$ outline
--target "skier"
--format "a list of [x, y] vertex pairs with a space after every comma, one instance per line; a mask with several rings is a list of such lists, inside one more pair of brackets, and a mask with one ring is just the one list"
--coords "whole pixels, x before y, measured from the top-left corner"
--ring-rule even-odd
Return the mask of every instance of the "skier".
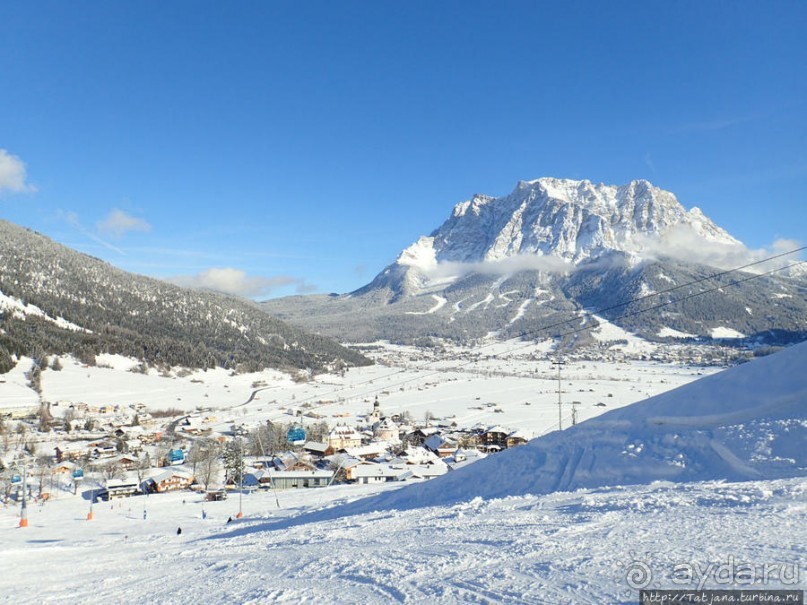
[[181, 527], [178, 527], [177, 530], [177, 535], [180, 535], [182, 532]]

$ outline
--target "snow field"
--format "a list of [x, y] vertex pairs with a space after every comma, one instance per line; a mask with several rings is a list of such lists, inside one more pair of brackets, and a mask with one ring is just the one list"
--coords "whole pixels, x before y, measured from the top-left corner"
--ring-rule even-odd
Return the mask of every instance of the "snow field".
[[[78, 498], [32, 510], [28, 529], [8, 528], [15, 513], [0, 508], [0, 603], [93, 602], [120, 603], [289, 603], [329, 601], [335, 603], [633, 603], [638, 599], [636, 570], [650, 571], [645, 586], [695, 588], [703, 579], [705, 588], [726, 588], [714, 574], [673, 585], [675, 565], [696, 564], [699, 570], [730, 561], [772, 565], [787, 573], [798, 567], [799, 586], [804, 587], [807, 522], [807, 486], [802, 479], [737, 483], [655, 484], [486, 500], [479, 498], [453, 505], [351, 514], [349, 506], [321, 508], [370, 493], [378, 487], [279, 492], [280, 509], [271, 493], [244, 496], [245, 518], [228, 525], [225, 518], [238, 510], [237, 497], [218, 503], [206, 503], [207, 519], [201, 519], [201, 503], [192, 496], [176, 494], [147, 498], [148, 520], [142, 520], [142, 497], [95, 506], [94, 520], [86, 521], [87, 502]], [[794, 588], [793, 584], [771, 578], [758, 588]], [[39, 582], [45, 569], [48, 581]]]
[[[305, 383], [294, 382], [286, 375], [273, 371], [236, 375], [220, 369], [162, 376], [152, 369], [146, 375], [129, 371], [138, 364], [135, 360], [112, 356], [99, 356], [97, 368], [84, 366], [71, 359], [64, 359], [62, 371], [45, 370], [42, 375], [43, 399], [58, 404], [52, 411], [58, 417], [61, 408], [80, 401], [95, 406], [144, 404], [150, 409], [174, 408], [190, 413], [198, 408], [211, 409], [218, 422], [212, 425], [213, 430], [228, 430], [232, 424], [256, 425], [267, 420], [289, 422], [295, 410], [314, 413], [330, 423], [354, 424], [372, 409], [373, 398], [378, 397], [385, 415], [409, 412], [415, 420], [422, 420], [426, 412], [464, 428], [479, 423], [498, 424], [536, 436], [557, 428], [557, 377], [541, 344], [519, 348], [518, 355], [509, 354], [513, 344], [502, 343], [484, 347], [484, 354], [474, 361], [465, 350], [453, 351], [439, 358], [424, 357], [417, 349], [387, 345], [376, 356], [390, 364], [350, 369], [344, 376], [320, 375]], [[579, 422], [688, 382], [719, 369], [647, 362], [617, 363], [569, 362], [562, 371], [563, 425], [571, 424], [571, 403], [576, 400]], [[5, 401], [38, 406], [35, 392], [25, 386], [24, 372], [30, 369], [30, 360], [22, 360], [0, 388], [0, 408]], [[531, 360], [531, 355], [539, 355], [544, 361]]]

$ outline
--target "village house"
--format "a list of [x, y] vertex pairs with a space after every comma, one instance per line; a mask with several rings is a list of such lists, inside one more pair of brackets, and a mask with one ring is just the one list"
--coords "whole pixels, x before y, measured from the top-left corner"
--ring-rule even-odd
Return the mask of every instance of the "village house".
[[335, 452], [343, 449], [357, 447], [361, 445], [362, 441], [362, 436], [354, 428], [343, 425], [337, 425], [328, 433], [328, 444], [330, 449]]
[[116, 456], [118, 452], [116, 444], [108, 441], [102, 441], [89, 444], [90, 452], [90, 456], [94, 458], [108, 458]]
[[98, 496], [106, 500], [111, 500], [119, 498], [123, 498], [132, 496], [140, 492], [140, 488], [136, 474], [119, 479], [110, 479], [106, 481], [105, 488]]
[[446, 458], [453, 455], [458, 446], [457, 442], [440, 434], [433, 434], [425, 440], [423, 446], [430, 451], [434, 453], [441, 458]]
[[498, 451], [507, 448], [507, 438], [511, 431], [501, 426], [496, 425], [484, 432], [482, 436], [482, 446], [487, 452]]
[[458, 469], [473, 463], [487, 456], [476, 449], [464, 449], [458, 448], [451, 457], [444, 459], [450, 471], [451, 470], [458, 470]]
[[273, 489], [309, 488], [322, 487], [327, 487], [335, 474], [331, 471], [318, 469], [296, 470], [290, 470], [282, 471], [275, 468], [269, 468], [255, 473], [260, 486]]
[[408, 475], [407, 471], [401, 468], [394, 468], [387, 464], [381, 464], [365, 461], [346, 469], [345, 480], [361, 484], [377, 483], [403, 480]]
[[177, 469], [169, 468], [150, 478], [145, 482], [147, 490], [152, 493], [160, 493], [179, 490], [188, 488], [193, 484], [194, 478], [191, 473]]
[[469, 449], [477, 449], [483, 444], [481, 431], [462, 431], [458, 433], [458, 443], [462, 448]]
[[306, 452], [316, 457], [321, 458], [327, 455], [329, 447], [327, 443], [309, 441], [304, 444], [303, 449]]
[[266, 465], [267, 468], [273, 468], [278, 471], [307, 470], [311, 470], [314, 466], [311, 459], [305, 455], [298, 455], [293, 452], [289, 451], [278, 455], [272, 459], [271, 465]]
[[527, 444], [529, 440], [529, 436], [522, 431], [515, 431], [507, 436], [506, 443], [506, 447], [509, 448], [516, 447]]
[[448, 470], [447, 464], [435, 454], [423, 447], [413, 447], [406, 450], [403, 455], [390, 461], [389, 466], [404, 472], [397, 480], [404, 480], [410, 478], [417, 478], [428, 479], [445, 474]]
[[57, 462], [68, 461], [77, 461], [88, 454], [88, 452], [85, 444], [78, 443], [76, 444], [72, 444], [61, 446], [55, 448], [55, 457]]
[[127, 471], [136, 469], [140, 463], [140, 459], [136, 455], [130, 454], [121, 454], [121, 455], [109, 458], [107, 464], [113, 465], [116, 464], [120, 468]]
[[442, 431], [436, 427], [419, 427], [406, 434], [405, 441], [413, 446], [422, 446], [428, 438], [435, 434], [438, 434]]
[[[55, 474], [71, 474], [78, 468], [76, 464], [72, 462], [65, 460], [61, 460], [53, 467], [52, 472]], [[58, 452], [59, 448], [56, 448]]]

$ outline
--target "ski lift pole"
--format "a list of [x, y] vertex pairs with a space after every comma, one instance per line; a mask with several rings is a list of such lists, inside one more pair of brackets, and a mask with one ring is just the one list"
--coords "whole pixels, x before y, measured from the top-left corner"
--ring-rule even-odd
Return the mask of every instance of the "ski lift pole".
[[239, 507], [239, 511], [235, 518], [239, 519], [243, 518], [243, 510], [242, 506], [243, 488], [244, 462], [243, 457], [243, 444], [239, 441]]
[[19, 527], [28, 527], [27, 502], [27, 464], [22, 464], [22, 488], [23, 492], [22, 496], [20, 518]]
[[[270, 475], [270, 486], [275, 496], [277, 508], [280, 508], [279, 500], [272, 475]], [[266, 458], [267, 458], [265, 449], [264, 449], [260, 435], [260, 429], [256, 433], [258, 441], [264, 460], [264, 464], [266, 464]]]
[[94, 490], [95, 492], [95, 488], [94, 483], [91, 488], [91, 494], [90, 499], [89, 510], [87, 516], [87, 520], [89, 521], [93, 519], [93, 505], [95, 497]]

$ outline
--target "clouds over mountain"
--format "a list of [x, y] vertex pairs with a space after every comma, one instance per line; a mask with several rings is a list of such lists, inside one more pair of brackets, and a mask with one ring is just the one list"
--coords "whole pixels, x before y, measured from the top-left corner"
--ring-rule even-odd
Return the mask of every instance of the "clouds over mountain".
[[167, 279], [172, 283], [185, 287], [217, 291], [247, 298], [266, 296], [276, 289], [285, 286], [296, 286], [299, 293], [311, 292], [315, 288], [302, 279], [289, 276], [277, 276], [273, 277], [257, 276], [249, 276], [244, 270], [228, 267], [223, 268], [210, 268], [195, 275], [174, 277]]

